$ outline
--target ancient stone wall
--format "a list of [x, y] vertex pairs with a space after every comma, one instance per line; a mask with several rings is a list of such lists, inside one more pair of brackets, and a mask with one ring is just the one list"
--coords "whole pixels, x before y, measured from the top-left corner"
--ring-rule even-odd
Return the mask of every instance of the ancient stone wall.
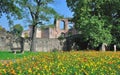
[[6, 50], [11, 48], [9, 47], [10, 45], [9, 43], [10, 41], [9, 35], [10, 36], [8, 33], [4, 32], [0, 32], [0, 50]]
[[[37, 39], [36, 40], [36, 45], [37, 51], [47, 52], [55, 50], [55, 49], [59, 50], [63, 50], [63, 45], [61, 45], [60, 41], [58, 39], [54, 39], [50, 38], [52, 39], [46, 38], [39, 38]], [[10, 46], [9, 43], [11, 42], [6, 42], [5, 38], [4, 40], [0, 39], [0, 50], [10, 50]], [[24, 49], [25, 51], [29, 51], [30, 49], [30, 40], [26, 39], [25, 38], [24, 45]]]
[[4, 38], [0, 38], [0, 49], [5, 50], [6, 48], [6, 42]]
[[[56, 21], [54, 25], [55, 25], [53, 28], [49, 27], [45, 29], [42, 29], [42, 30], [39, 28], [37, 28], [36, 37], [39, 38], [56, 38], [60, 37], [62, 33], [67, 34], [69, 30], [68, 26], [69, 28], [69, 24], [68, 19], [60, 19], [56, 20]], [[22, 36], [23, 37], [25, 37], [25, 33], [29, 34], [29, 37], [33, 36], [32, 35], [32, 27], [33, 29], [32, 25], [30, 25], [28, 30], [27, 31], [23, 31]], [[60, 23], [63, 22], [64, 23], [64, 27], [63, 25], [64, 29], [60, 29]]]
[[[61, 34], [62, 33], [66, 34], [67, 33], [69, 29], [68, 28], [68, 19], [59, 19], [58, 21], [57, 19], [55, 26], [57, 34], [57, 39]], [[64, 29], [62, 31], [60, 28], [60, 22], [63, 21], [64, 23]]]
[[49, 38], [49, 28], [45, 28], [47, 29], [42, 30], [41, 38]]
[[63, 46], [61, 44], [60, 46], [60, 41], [57, 39], [51, 39], [53, 38], [49, 39], [50, 38], [46, 39], [48, 38], [44, 38], [40, 39], [36, 39], [36, 45], [37, 51], [40, 51], [47, 52], [55, 50], [53, 49], [62, 50]]

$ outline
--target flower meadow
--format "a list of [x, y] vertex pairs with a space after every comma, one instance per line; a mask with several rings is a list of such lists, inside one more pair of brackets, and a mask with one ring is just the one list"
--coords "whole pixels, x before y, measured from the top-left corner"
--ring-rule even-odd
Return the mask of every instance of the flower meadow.
[[81, 51], [78, 51], [74, 52], [40, 52], [36, 54], [27, 56], [19, 59], [15, 59], [10, 61], [6, 63], [0, 63], [0, 75], [120, 75], [120, 52], [89, 52]]

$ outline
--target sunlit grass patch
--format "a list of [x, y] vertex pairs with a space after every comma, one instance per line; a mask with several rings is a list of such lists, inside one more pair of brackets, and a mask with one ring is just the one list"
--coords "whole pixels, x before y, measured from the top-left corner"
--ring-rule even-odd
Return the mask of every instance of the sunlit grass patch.
[[6, 64], [1, 64], [0, 67], [0, 73], [4, 74], [8, 74], [9, 75], [14, 74], [19, 75], [17, 74], [24, 75], [104, 75], [119, 75], [120, 73], [120, 52], [100, 52], [94, 51], [90, 52], [82, 51], [74, 51], [70, 52], [45, 52], [31, 53], [28, 56], [29, 52], [28, 53], [27, 56], [25, 56], [20, 59], [16, 59], [16, 61], [15, 62], [11, 61]]
[[17, 52], [17, 54], [15, 54], [10, 51], [0, 51], [0, 60], [9, 60], [13, 59], [22, 58], [26, 56], [37, 54], [32, 52], [26, 52], [28, 51], [24, 52], [24, 54]]

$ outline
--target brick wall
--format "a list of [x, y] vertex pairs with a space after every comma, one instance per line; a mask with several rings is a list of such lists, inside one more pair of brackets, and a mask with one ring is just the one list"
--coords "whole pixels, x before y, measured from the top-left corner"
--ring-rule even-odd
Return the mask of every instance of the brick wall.
[[[36, 40], [36, 47], [37, 51], [48, 52], [54, 50], [54, 49], [63, 50], [63, 45], [61, 45], [59, 40], [54, 38], [49, 39], [51, 38], [39, 38], [37, 39]], [[9, 46], [10, 41], [8, 42], [6, 42], [7, 38], [6, 41], [4, 38], [4, 40], [0, 38], [0, 50], [10, 50], [10, 44]], [[30, 40], [26, 39], [24, 43], [24, 49], [25, 51], [29, 51], [30, 49]], [[14, 45], [15, 45], [15, 44], [14, 43]]]

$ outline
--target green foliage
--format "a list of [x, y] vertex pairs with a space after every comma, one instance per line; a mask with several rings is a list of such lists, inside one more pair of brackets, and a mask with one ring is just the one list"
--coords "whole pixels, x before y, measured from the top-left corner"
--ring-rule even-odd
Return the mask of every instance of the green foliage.
[[[98, 47], [98, 45], [102, 44], [100, 43], [104, 43], [111, 44], [111, 40], [112, 42], [114, 41], [114, 43], [120, 43], [120, 42], [118, 42], [119, 38], [118, 40], [118, 35], [114, 35], [116, 34], [119, 34], [119, 29], [118, 25], [120, 25], [119, 18], [120, 20], [120, 1], [118, 0], [79, 0], [81, 1], [75, 0], [77, 1], [71, 0], [66, 0], [67, 2], [68, 7], [74, 12], [74, 16], [72, 21], [75, 23], [75, 28], [80, 31], [83, 36], [81, 36], [85, 38], [84, 39], [83, 41], [88, 41], [89, 44], [94, 47]], [[113, 40], [114, 38], [115, 40]]]
[[61, 41], [65, 39], [65, 37], [64, 36], [60, 36], [57, 38]]
[[84, 41], [88, 41], [88, 43], [92, 46], [94, 47], [92, 48], [97, 47], [100, 45], [100, 44], [106, 42], [104, 43], [110, 44], [112, 39], [112, 37], [110, 33], [111, 27], [110, 25], [108, 29], [108, 27], [106, 28], [105, 29], [105, 24], [104, 20], [99, 20], [97, 16], [92, 16], [91, 19], [87, 19], [87, 18], [83, 20], [81, 18], [80, 21], [79, 25], [75, 24], [78, 26], [80, 25], [80, 27], [79, 28], [82, 33], [81, 32], [82, 36], [83, 38], [84, 36]]
[[33, 25], [32, 31], [33, 29], [31, 40], [32, 38], [30, 51], [36, 51], [35, 43], [36, 44], [35, 42], [36, 34], [36, 29], [37, 25], [42, 25], [44, 23], [48, 22], [50, 18], [57, 17], [58, 15], [54, 9], [49, 6], [49, 4], [53, 2], [53, 0], [30, 0], [32, 1], [26, 0], [18, 0], [19, 5], [22, 9], [26, 15], [27, 16], [31, 16], [29, 17], [28, 18], [28, 19], [31, 23], [32, 27]]
[[[27, 53], [26, 52], [27, 56], [22, 56], [25, 54], [20, 55], [18, 55], [22, 57], [22, 59], [10, 60], [6, 63], [1, 63], [0, 61], [0, 73], [3, 75], [7, 75], [5, 74], [12, 75], [112, 75], [119, 75], [120, 73], [120, 62], [119, 58], [120, 52], [115, 52], [117, 53], [111, 52], [104, 52], [106, 53], [101, 52], [97, 52], [91, 51], [93, 52], [88, 52], [80, 51], [82, 52], [76, 51], [78, 52], [73, 51], [71, 52], [47, 52], [31, 53]], [[12, 54], [15, 56], [17, 56], [17, 54]]]
[[[32, 25], [41, 25], [40, 21], [41, 22], [44, 23], [48, 21], [50, 21], [48, 20], [54, 17], [57, 18], [58, 17], [59, 19], [59, 16], [54, 9], [49, 6], [49, 4], [50, 4], [54, 1], [52, 0], [30, 0], [32, 1], [26, 0], [18, 0], [18, 2], [23, 11], [24, 11], [25, 15], [24, 15], [29, 21], [30, 23], [31, 21]], [[29, 17], [27, 16], [31, 16], [31, 18]]]
[[55, 48], [52, 50], [50, 51], [52, 52], [56, 52], [54, 53], [59, 52], [59, 50]]
[[13, 26], [13, 31], [12, 31], [14, 35], [16, 35], [20, 37], [22, 33], [23, 29], [23, 27], [19, 24], [17, 24]]
[[27, 37], [28, 39], [29, 35], [28, 33], [24, 33], [26, 39]]
[[120, 24], [113, 26], [111, 32], [111, 33], [113, 36], [112, 35], [113, 39], [111, 44], [116, 44], [119, 49], [120, 47], [120, 41], [119, 43], [120, 39], [119, 40], [120, 37]]
[[56, 27], [52, 24], [50, 25], [42, 25], [41, 24], [40, 29], [44, 29], [43, 30], [47, 28], [52, 28]]
[[6, 32], [5, 27], [4, 29], [1, 25], [0, 27], [0, 32]]
[[6, 15], [10, 15], [20, 19], [22, 18], [21, 10], [17, 4], [16, 3], [17, 0], [0, 0], [0, 18], [2, 14], [2, 13], [6, 13]]
[[0, 30], [1, 32], [3, 28], [0, 26]]
[[0, 18], [3, 14], [4, 13], [5, 14], [8, 20], [10, 31], [12, 30], [12, 26], [14, 25], [13, 22], [13, 18], [16, 19], [22, 19], [23, 18], [22, 11], [17, 3], [17, 0], [0, 0]]

